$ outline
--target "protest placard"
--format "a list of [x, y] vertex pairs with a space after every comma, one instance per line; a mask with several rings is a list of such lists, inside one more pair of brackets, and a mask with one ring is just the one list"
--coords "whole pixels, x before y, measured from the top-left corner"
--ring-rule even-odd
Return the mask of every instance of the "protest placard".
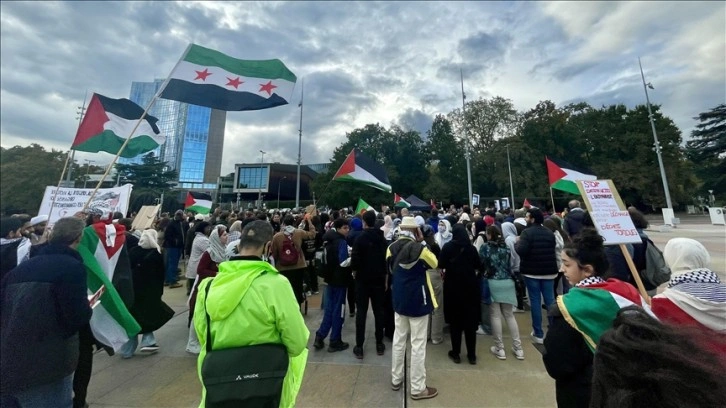
[[593, 180], [589, 181], [579, 180], [577, 184], [596, 228], [605, 241], [605, 245], [611, 245], [632, 243], [637, 244], [643, 243], [633, 223], [629, 213], [625, 207], [614, 185], [612, 180]]
[[[50, 227], [59, 219], [65, 217], [72, 216], [83, 209], [94, 189], [90, 188], [86, 189], [80, 188], [58, 188], [54, 186], [47, 186], [39, 209], [37, 214], [49, 216], [48, 225]], [[132, 184], [127, 184], [117, 187], [99, 189], [95, 195], [91, 204], [98, 203], [102, 203], [113, 212], [121, 212], [125, 216], [128, 210]], [[53, 199], [56, 189], [58, 190], [54, 204]], [[51, 203], [53, 203], [53, 207], [51, 212]]]

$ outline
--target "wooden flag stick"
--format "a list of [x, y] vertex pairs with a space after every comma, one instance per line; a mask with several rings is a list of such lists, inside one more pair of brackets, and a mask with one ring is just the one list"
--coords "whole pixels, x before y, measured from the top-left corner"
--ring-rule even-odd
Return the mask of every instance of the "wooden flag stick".
[[649, 306], [651, 304], [651, 300], [644, 287], [643, 283], [634, 263], [627, 249], [625, 244], [619, 244], [620, 248], [633, 276], [636, 283], [638, 290]]
[[171, 76], [186, 56], [191, 48], [192, 44], [190, 43], [185, 51], [177, 62], [172, 70], [149, 103], [141, 116], [112, 161], [107, 168], [104, 174], [89, 197], [89, 198], [81, 211], [85, 212], [95, 195], [110, 172], [111, 169], [116, 162], [134, 134], [144, 119], [171, 79]]

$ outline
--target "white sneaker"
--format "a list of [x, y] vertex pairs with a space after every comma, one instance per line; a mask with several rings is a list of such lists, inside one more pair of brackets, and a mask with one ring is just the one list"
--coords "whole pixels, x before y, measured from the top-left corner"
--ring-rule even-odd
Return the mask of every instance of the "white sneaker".
[[525, 313], [526, 311], [524, 309], [520, 309], [515, 307], [513, 311], [515, 313]]
[[199, 347], [187, 346], [186, 349], [187, 352], [192, 354], [199, 355], [201, 350], [201, 347]]
[[512, 351], [515, 355], [516, 359], [520, 360], [524, 360], [524, 353], [522, 349], [518, 349], [512, 348]]
[[543, 344], [544, 340], [544, 338], [536, 337], [534, 333], [532, 331], [530, 335], [533, 342], [534, 343], [539, 344]]
[[480, 325], [476, 332], [477, 335], [486, 335], [486, 333]]
[[501, 360], [505, 360], [506, 358], [505, 352], [503, 348], [498, 348], [495, 346], [491, 346], [490, 348], [490, 352], [496, 357]]

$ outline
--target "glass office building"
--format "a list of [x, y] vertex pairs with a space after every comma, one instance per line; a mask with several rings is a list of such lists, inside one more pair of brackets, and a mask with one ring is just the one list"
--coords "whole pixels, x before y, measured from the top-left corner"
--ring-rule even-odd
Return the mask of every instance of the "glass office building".
[[[166, 137], [166, 142], [154, 151], [155, 155], [168, 163], [169, 167], [178, 173], [178, 189], [215, 189], [221, 172], [221, 164], [226, 118], [226, 112], [204, 107], [159, 98], [155, 103], [149, 114], [159, 119], [157, 124], [160, 130]], [[158, 79], [153, 82], [132, 82], [130, 100], [145, 108], [161, 86], [163, 80]], [[132, 158], [119, 158], [120, 163], [141, 163], [142, 155]]]

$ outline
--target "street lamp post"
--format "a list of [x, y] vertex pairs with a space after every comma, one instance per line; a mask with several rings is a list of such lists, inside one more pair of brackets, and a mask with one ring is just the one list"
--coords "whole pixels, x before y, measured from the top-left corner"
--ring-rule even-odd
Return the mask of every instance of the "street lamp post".
[[266, 152], [262, 150], [258, 150], [261, 154], [261, 159], [260, 176], [260, 180], [258, 196], [258, 208], [261, 209], [262, 207], [262, 191], [261, 193], [262, 187], [262, 167], [264, 160], [264, 156]]
[[507, 159], [508, 163], [509, 179], [510, 186], [511, 198], [510, 208], [514, 208], [514, 196], [512, 178], [511, 165], [510, 160], [509, 149], [509, 145], [506, 145]]
[[86, 188], [90, 169], [90, 163], [96, 162], [94, 160], [86, 159], [83, 160], [87, 163], [87, 171], [86, 176], [84, 180], [84, 188]]
[[467, 138], [467, 132], [466, 117], [465, 104], [466, 96], [464, 92], [463, 77], [463, 70], [460, 70], [461, 78], [462, 100], [462, 108], [463, 122], [464, 132], [465, 154], [467, 169], [468, 198], [469, 207], [472, 212], [473, 210], [473, 194], [471, 177], [470, 158], [471, 155], [469, 145]]
[[649, 119], [651, 126], [654, 139], [655, 149], [659, 165], [666, 200], [666, 204], [669, 216], [664, 216], [664, 221], [666, 225], [672, 225], [672, 204], [666, 175], [662, 158], [661, 149], [657, 135], [656, 128], [654, 122], [654, 116], [652, 113], [650, 103], [649, 101], [648, 88], [655, 89], [651, 83], [646, 83], [644, 76], [641, 62], [639, 57], [640, 71], [646, 98]]
[[280, 205], [280, 186], [282, 181], [287, 178], [286, 176], [284, 177], [282, 177], [278, 182], [277, 200], [277, 208], [279, 211]]

